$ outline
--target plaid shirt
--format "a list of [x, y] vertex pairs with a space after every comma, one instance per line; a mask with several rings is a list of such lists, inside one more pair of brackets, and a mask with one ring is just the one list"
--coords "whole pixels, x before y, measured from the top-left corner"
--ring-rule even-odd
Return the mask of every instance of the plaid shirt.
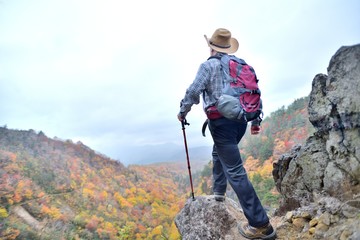
[[184, 118], [190, 110], [193, 104], [198, 104], [200, 101], [200, 96], [202, 93], [203, 101], [203, 107], [205, 112], [209, 106], [214, 106], [217, 100], [222, 94], [223, 82], [221, 68], [221, 64], [218, 59], [212, 58], [201, 64], [199, 68], [194, 81], [188, 88], [184, 97], [180, 103], [180, 113]]

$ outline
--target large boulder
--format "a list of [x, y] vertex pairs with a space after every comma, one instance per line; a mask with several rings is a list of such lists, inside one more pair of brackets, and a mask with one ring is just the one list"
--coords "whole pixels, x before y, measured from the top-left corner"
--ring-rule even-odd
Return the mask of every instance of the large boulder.
[[283, 195], [282, 204], [279, 210], [290, 210], [296, 207], [307, 205], [314, 200], [314, 194], [320, 193], [335, 197], [342, 201], [351, 200], [359, 194], [360, 190], [360, 77], [360, 44], [347, 47], [341, 47], [331, 59], [328, 69], [328, 75], [318, 74], [313, 80], [308, 109], [310, 121], [316, 129], [315, 135], [308, 138], [305, 146], [296, 146], [291, 152], [280, 157], [279, 161], [274, 163], [273, 175], [278, 191]]
[[189, 199], [182, 210], [178, 214], [175, 219], [175, 223], [181, 235], [183, 240], [227, 240], [244, 239], [238, 231], [237, 226], [240, 221], [246, 221], [241, 208], [232, 200], [228, 198], [223, 202], [215, 201], [214, 196], [197, 196], [195, 200]]

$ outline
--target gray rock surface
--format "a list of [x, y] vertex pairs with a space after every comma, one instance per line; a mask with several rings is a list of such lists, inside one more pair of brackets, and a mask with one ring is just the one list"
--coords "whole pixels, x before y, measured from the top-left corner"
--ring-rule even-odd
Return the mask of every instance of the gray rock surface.
[[227, 198], [224, 202], [216, 202], [213, 196], [197, 196], [194, 202], [192, 199], [188, 199], [184, 207], [175, 218], [175, 223], [181, 235], [183, 240], [227, 240], [244, 239], [237, 230], [237, 224], [246, 220], [241, 209], [238, 204], [231, 199]]
[[331, 59], [328, 69], [328, 75], [320, 74], [316, 75], [313, 81], [308, 109], [309, 113], [309, 119], [316, 129], [315, 135], [309, 138], [303, 147], [296, 146], [290, 153], [282, 156], [274, 165], [273, 175], [279, 192], [283, 194], [283, 203], [281, 207], [285, 209], [290, 209], [297, 206], [303, 206], [313, 201], [315, 193], [324, 193], [344, 201], [353, 199], [360, 191], [360, 71], [360, 45], [341, 47]]
[[[360, 211], [360, 44], [352, 46], [341, 47], [331, 59], [328, 69], [328, 75], [318, 74], [313, 80], [308, 109], [310, 121], [316, 129], [314, 135], [308, 138], [305, 146], [296, 146], [290, 152], [280, 157], [278, 161], [274, 163], [273, 174], [277, 188], [282, 196], [280, 207], [276, 210], [278, 216], [284, 215], [291, 216], [287, 221], [278, 226], [278, 235], [285, 239], [292, 237], [303, 239], [360, 239], [360, 221], [359, 217]], [[305, 212], [307, 217], [302, 217]]]

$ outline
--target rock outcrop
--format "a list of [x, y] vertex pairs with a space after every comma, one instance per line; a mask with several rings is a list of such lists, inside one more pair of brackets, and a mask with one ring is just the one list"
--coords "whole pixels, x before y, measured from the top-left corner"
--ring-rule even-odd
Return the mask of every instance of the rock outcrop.
[[[341, 47], [331, 59], [328, 68], [328, 75], [318, 73], [313, 80], [308, 109], [310, 121], [316, 129], [315, 134], [308, 138], [304, 146], [297, 145], [288, 153], [283, 155], [274, 163], [273, 174], [276, 186], [282, 197], [280, 205], [271, 221], [277, 221], [273, 224], [277, 229], [278, 239], [360, 239], [360, 112], [360, 44], [352, 46]], [[183, 239], [242, 239], [237, 230], [237, 222], [245, 219], [240, 210], [232, 207], [229, 199], [223, 203], [218, 203], [207, 197], [197, 197], [196, 201], [187, 203], [183, 210], [179, 213], [175, 221]]]
[[314, 200], [313, 194], [322, 192], [344, 201], [351, 199], [360, 192], [360, 129], [360, 44], [352, 47], [343, 47], [332, 57], [328, 70], [328, 75], [318, 74], [313, 80], [308, 109], [309, 119], [317, 131], [307, 142], [304, 147], [298, 146], [289, 154], [282, 157], [274, 167], [274, 175], [279, 192], [283, 194], [285, 202], [282, 207], [293, 208], [289, 205], [300, 206], [306, 204]]
[[198, 196], [193, 200], [189, 198], [184, 207], [176, 217], [175, 219], [175, 223], [181, 235], [183, 240], [238, 240], [245, 239], [239, 232], [237, 227], [239, 222], [243, 221], [247, 221], [243, 214], [242, 210], [234, 200], [228, 198], [223, 202], [215, 201], [214, 196]]
[[[282, 196], [282, 201], [280, 207], [277, 211], [278, 215], [287, 214], [292, 216], [287, 221], [292, 224], [294, 219], [299, 219], [299, 214], [294, 218], [294, 212], [306, 212], [307, 218], [301, 218], [303, 223], [298, 230], [310, 235], [306, 237], [311, 238], [312, 234], [318, 238], [333, 237], [329, 239], [360, 239], [359, 227], [360, 223], [359, 215], [360, 211], [360, 44], [347, 47], [341, 47], [331, 59], [328, 69], [328, 75], [318, 74], [313, 80], [308, 109], [310, 121], [316, 129], [314, 135], [309, 138], [304, 146], [295, 146], [290, 153], [284, 155], [274, 164], [273, 175], [278, 190]], [[317, 224], [311, 226], [310, 221], [313, 225], [319, 218], [327, 218], [326, 222], [321, 222], [321, 230], [315, 231]], [[346, 232], [336, 227], [346, 224]], [[333, 235], [328, 234], [337, 228]], [[305, 234], [300, 236], [305, 239]], [[314, 227], [310, 232], [305, 230], [309, 230]], [[290, 232], [288, 228], [285, 232]]]

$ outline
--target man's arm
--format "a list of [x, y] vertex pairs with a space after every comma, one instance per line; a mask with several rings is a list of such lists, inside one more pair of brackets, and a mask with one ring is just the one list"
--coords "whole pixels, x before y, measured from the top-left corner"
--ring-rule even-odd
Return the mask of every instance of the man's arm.
[[177, 116], [180, 121], [184, 120], [186, 116], [191, 109], [192, 105], [197, 104], [200, 102], [200, 97], [201, 93], [205, 90], [206, 82], [208, 74], [208, 70], [204, 64], [201, 64], [198, 71], [195, 79], [193, 82], [186, 91], [184, 98], [181, 100], [180, 105], [180, 110]]

